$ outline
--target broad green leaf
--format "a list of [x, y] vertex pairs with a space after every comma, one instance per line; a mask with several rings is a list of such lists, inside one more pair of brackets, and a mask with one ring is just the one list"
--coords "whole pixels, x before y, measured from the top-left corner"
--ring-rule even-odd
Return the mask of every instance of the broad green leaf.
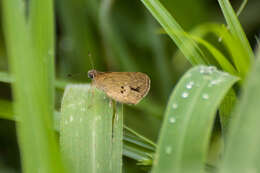
[[260, 118], [259, 114], [260, 114], [259, 100], [260, 96], [260, 82], [259, 78], [260, 72], [260, 50], [259, 48], [256, 63], [248, 77], [247, 81], [242, 91], [241, 100], [238, 102], [231, 121], [227, 137], [227, 143], [226, 141], [225, 151], [219, 173], [236, 172], [236, 173], [255, 172], [259, 172], [260, 170], [259, 161], [260, 163], [260, 152], [259, 148], [260, 142], [260, 137], [259, 130]]
[[215, 117], [217, 109], [225, 95], [232, 86], [239, 78], [230, 75], [225, 72], [218, 71], [214, 67], [198, 66], [188, 71], [182, 78], [174, 90], [171, 96], [166, 110], [162, 127], [159, 138], [158, 146], [153, 167], [153, 173], [157, 173], [162, 172], [166, 173], [175, 172], [203, 172], [206, 160], [211, 131]]
[[120, 173], [122, 168], [122, 135], [123, 131], [122, 124], [123, 115], [122, 110], [122, 105], [118, 105], [117, 107], [113, 107], [113, 103], [106, 96], [103, 92], [89, 85], [71, 85], [66, 88], [62, 102], [61, 113], [60, 138], [60, 142], [62, 153], [65, 159], [65, 161], [69, 166], [70, 171], [75, 173], [86, 172], [94, 172], [99, 173], [107, 172]]

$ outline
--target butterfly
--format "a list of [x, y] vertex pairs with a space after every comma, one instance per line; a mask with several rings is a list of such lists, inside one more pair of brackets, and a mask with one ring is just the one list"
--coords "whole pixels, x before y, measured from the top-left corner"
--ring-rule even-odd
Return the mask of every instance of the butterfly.
[[92, 85], [97, 88], [103, 90], [107, 95], [109, 97], [119, 102], [129, 104], [136, 104], [138, 103], [146, 96], [150, 89], [150, 80], [149, 76], [143, 73], [139, 72], [100, 72], [94, 69], [88, 71], [88, 77], [92, 79]]

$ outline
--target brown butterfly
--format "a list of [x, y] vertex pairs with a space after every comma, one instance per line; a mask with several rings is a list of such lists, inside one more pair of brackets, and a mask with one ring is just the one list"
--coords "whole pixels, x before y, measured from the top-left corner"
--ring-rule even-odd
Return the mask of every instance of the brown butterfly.
[[150, 87], [150, 79], [146, 74], [139, 72], [100, 72], [93, 69], [88, 71], [88, 77], [92, 79], [92, 85], [99, 89], [103, 90], [107, 95], [116, 101], [123, 103], [130, 104], [136, 104], [138, 103], [146, 96], [149, 91]]

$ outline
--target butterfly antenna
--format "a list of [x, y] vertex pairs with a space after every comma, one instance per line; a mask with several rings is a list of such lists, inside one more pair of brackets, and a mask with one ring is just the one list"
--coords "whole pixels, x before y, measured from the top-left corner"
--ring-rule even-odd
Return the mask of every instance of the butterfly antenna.
[[95, 69], [92, 57], [92, 55], [89, 51], [88, 55], [91, 65], [92, 69]]

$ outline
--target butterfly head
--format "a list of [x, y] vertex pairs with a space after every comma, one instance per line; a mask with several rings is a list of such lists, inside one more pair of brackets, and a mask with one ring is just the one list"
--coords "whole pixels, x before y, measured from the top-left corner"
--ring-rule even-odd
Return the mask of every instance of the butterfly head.
[[88, 71], [88, 76], [90, 79], [94, 79], [97, 75], [97, 71], [93, 69]]

